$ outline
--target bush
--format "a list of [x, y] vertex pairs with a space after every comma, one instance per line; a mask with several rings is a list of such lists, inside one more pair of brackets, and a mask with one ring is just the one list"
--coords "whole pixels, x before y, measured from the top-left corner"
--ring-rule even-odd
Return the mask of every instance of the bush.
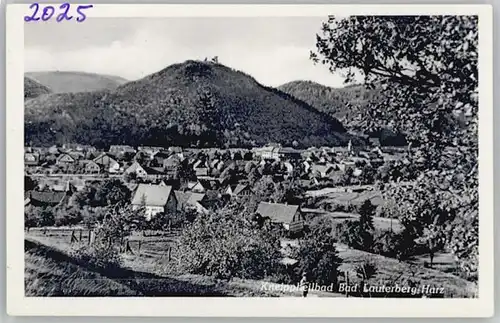
[[51, 207], [39, 207], [29, 206], [25, 208], [25, 228], [34, 227], [53, 226], [55, 223], [55, 218], [53, 210]]
[[40, 209], [32, 206], [27, 206], [29, 207], [25, 207], [25, 220], [24, 218], [25, 224], [25, 228], [29, 230], [29, 228], [38, 226], [40, 215]]
[[338, 280], [338, 268], [342, 262], [342, 259], [338, 256], [335, 244], [335, 240], [333, 236], [333, 232], [331, 228], [319, 227], [310, 233], [301, 241], [298, 252], [297, 257], [299, 261], [298, 271], [307, 273], [308, 279], [319, 284], [326, 285], [333, 283], [336, 284]]
[[405, 260], [412, 256], [428, 252], [424, 247], [420, 246], [415, 243], [415, 235], [405, 228], [404, 230], [398, 233], [394, 233], [389, 231], [382, 231], [376, 234], [375, 242], [373, 245], [373, 252], [379, 254], [389, 257]]
[[117, 269], [121, 267], [121, 259], [120, 255], [118, 251], [115, 247], [106, 245], [100, 242], [97, 242], [93, 245], [80, 245], [74, 249], [71, 253], [72, 257], [74, 257], [76, 261], [86, 268], [101, 270], [110, 271]]
[[364, 260], [360, 265], [357, 265], [355, 269], [357, 277], [364, 281], [370, 280], [372, 278], [377, 274], [377, 268], [375, 264], [368, 260]]
[[58, 226], [68, 226], [75, 225], [81, 222], [83, 219], [82, 213], [80, 208], [76, 207], [70, 207], [72, 208], [61, 209], [57, 209], [55, 213], [55, 225]]
[[184, 230], [178, 242], [178, 265], [180, 271], [213, 276], [217, 278], [229, 279], [233, 277], [261, 279], [275, 272], [281, 258], [278, 239], [273, 235], [270, 227], [259, 228], [246, 219], [246, 215], [242, 214], [242, 210], [234, 206], [229, 206], [214, 213], [198, 216], [195, 221]]
[[340, 233], [339, 238], [340, 241], [352, 248], [370, 252], [373, 251], [374, 243], [374, 234], [373, 215], [375, 212], [375, 205], [374, 207], [368, 199], [360, 207], [360, 218], [356, 221], [345, 221], [339, 228]]
[[106, 208], [98, 207], [96, 208], [84, 208], [81, 213], [82, 217], [82, 222], [86, 228], [91, 229], [95, 227], [97, 223], [98, 223], [103, 220], [105, 214], [107, 210]]

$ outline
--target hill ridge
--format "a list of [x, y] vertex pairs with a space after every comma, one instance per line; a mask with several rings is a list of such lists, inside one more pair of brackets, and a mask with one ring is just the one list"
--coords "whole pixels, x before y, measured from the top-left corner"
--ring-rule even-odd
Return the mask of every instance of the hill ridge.
[[66, 93], [89, 92], [103, 90], [112, 90], [129, 81], [121, 77], [110, 75], [86, 72], [82, 71], [57, 71], [42, 71], [26, 72], [25, 76], [36, 81], [50, 89], [54, 93]]
[[[25, 139], [29, 141], [37, 140], [35, 134], [48, 127], [59, 133], [46, 137], [43, 141], [72, 141], [103, 146], [132, 141], [128, 144], [198, 146], [256, 146], [271, 142], [277, 142], [288, 145], [310, 146], [317, 145], [345, 145], [352, 137], [338, 120], [312, 107], [303, 101], [279, 90], [261, 84], [248, 74], [217, 63], [188, 60], [182, 63], [173, 64], [140, 79], [123, 84], [113, 90], [97, 92], [56, 95], [26, 105], [27, 117], [30, 122]], [[42, 113], [38, 110], [58, 111], [58, 115]]]

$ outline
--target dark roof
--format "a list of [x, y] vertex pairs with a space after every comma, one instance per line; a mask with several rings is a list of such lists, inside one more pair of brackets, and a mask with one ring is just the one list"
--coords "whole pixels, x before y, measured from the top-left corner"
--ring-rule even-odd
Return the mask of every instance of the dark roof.
[[157, 152], [154, 156], [154, 158], [168, 158], [171, 154], [165, 151], [159, 151], [161, 152]]
[[262, 216], [271, 219], [272, 222], [281, 223], [292, 223], [294, 220], [294, 216], [297, 212], [300, 206], [296, 205], [288, 205], [284, 204], [274, 203], [261, 202], [258, 207], [256, 212]]
[[143, 168], [146, 172], [148, 175], [163, 174], [164, 174], [164, 172], [163, 168], [159, 167], [145, 167], [147, 166], [143, 167]]
[[238, 195], [239, 194], [244, 190], [249, 187], [247, 186], [249, 185], [243, 184], [239, 184], [234, 188], [233, 193], [234, 195]]
[[301, 151], [297, 150], [293, 148], [287, 147], [283, 147], [285, 148], [281, 148], [280, 153], [285, 154], [301, 154]]
[[64, 198], [66, 196], [66, 192], [62, 192], [40, 191], [30, 191], [28, 196], [32, 202], [37, 202], [39, 203], [55, 205], [60, 203]]

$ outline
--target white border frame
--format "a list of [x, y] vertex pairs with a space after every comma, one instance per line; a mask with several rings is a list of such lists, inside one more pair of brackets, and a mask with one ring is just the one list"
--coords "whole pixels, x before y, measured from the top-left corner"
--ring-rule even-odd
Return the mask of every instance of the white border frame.
[[480, 239], [479, 294], [477, 299], [375, 299], [341, 298], [200, 298], [173, 297], [95, 298], [24, 297], [24, 256], [23, 185], [20, 179], [24, 173], [24, 98], [23, 94], [24, 58], [24, 15], [29, 13], [28, 4], [12, 4], [7, 6], [6, 19], [6, 90], [6, 170], [6, 193], [7, 309], [9, 315], [113, 316], [183, 316], [200, 317], [204, 316], [259, 317], [491, 317], [494, 309], [493, 215], [493, 63], [493, 14], [491, 5], [261, 5], [177, 5], [95, 4], [93, 10], [87, 10], [88, 17], [190, 17], [212, 16], [216, 17], [285, 16], [370, 15], [444, 15], [479, 15], [479, 147]]

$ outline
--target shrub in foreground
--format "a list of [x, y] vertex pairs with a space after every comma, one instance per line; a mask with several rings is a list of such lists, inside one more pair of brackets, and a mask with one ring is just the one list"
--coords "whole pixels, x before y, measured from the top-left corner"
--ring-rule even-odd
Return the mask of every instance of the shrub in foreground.
[[279, 241], [267, 226], [260, 228], [249, 221], [245, 217], [237, 207], [227, 207], [215, 213], [200, 216], [189, 226], [183, 231], [178, 244], [178, 266], [180, 271], [211, 276], [224, 279], [229, 279], [233, 277], [261, 279], [275, 272], [281, 258], [279, 250]]
[[122, 263], [120, 255], [117, 249], [113, 246], [109, 247], [107, 245], [100, 243], [96, 243], [93, 245], [80, 245], [75, 248], [71, 253], [72, 257], [83, 266], [99, 270], [114, 270], [120, 268]]

